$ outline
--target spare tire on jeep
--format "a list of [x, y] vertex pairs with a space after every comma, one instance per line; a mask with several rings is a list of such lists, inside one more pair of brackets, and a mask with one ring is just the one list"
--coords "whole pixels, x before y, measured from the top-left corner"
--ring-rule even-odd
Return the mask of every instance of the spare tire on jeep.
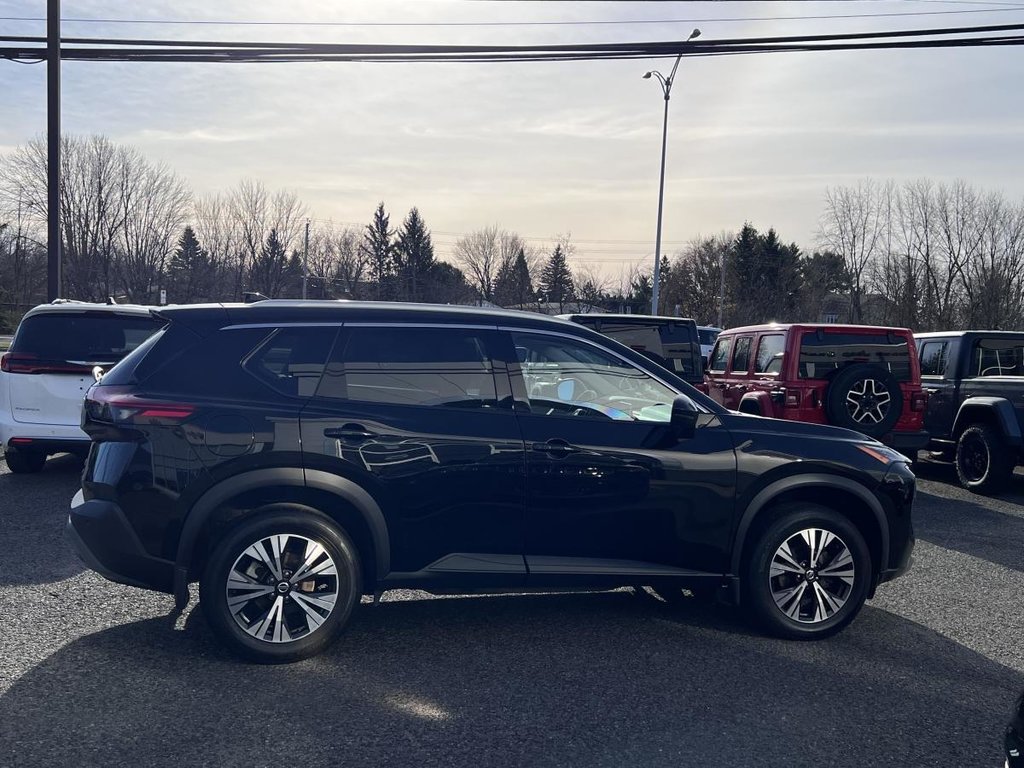
[[903, 407], [903, 395], [897, 379], [887, 368], [876, 364], [853, 364], [839, 370], [831, 380], [825, 396], [825, 409], [830, 424], [855, 430], [873, 437], [881, 437], [891, 431], [900, 417]]

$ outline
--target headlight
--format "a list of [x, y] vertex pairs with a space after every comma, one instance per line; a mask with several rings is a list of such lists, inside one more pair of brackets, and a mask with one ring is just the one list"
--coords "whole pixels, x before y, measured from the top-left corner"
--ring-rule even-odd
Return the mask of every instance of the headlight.
[[911, 459], [897, 451], [880, 444], [857, 444], [857, 448], [881, 463], [887, 465], [894, 462], [900, 462], [911, 463]]

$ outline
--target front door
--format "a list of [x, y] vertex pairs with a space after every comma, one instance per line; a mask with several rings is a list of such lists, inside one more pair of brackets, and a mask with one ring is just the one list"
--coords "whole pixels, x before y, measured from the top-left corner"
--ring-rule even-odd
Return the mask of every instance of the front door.
[[497, 331], [490, 327], [348, 324], [342, 329], [315, 397], [302, 413], [302, 444], [306, 469], [352, 480], [371, 493], [384, 514], [390, 540], [390, 571], [409, 579], [419, 575], [458, 586], [460, 580], [475, 586], [513, 586], [524, 582], [523, 529], [525, 506], [523, 444], [511, 405], [506, 374], [495, 377], [490, 348]]
[[723, 573], [728, 569], [729, 538], [732, 527], [736, 463], [731, 438], [713, 414], [703, 414], [693, 439], [677, 440], [669, 424], [672, 401], [679, 393], [646, 370], [590, 341], [541, 331], [512, 331], [508, 356], [517, 416], [527, 448], [527, 493], [526, 558], [532, 584], [561, 583], [582, 575], [590, 582], [603, 574], [614, 580], [633, 574], [637, 577], [680, 574], [684, 571]]

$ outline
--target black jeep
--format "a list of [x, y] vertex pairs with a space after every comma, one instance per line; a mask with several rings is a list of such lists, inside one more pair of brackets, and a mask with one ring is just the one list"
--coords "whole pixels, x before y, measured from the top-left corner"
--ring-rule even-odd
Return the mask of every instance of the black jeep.
[[924, 426], [931, 436], [930, 448], [939, 457], [954, 461], [961, 484], [969, 490], [981, 493], [997, 492], [1007, 484], [1022, 456], [1022, 424], [1024, 420], [1024, 332], [992, 331], [929, 332], [916, 335], [923, 384], [929, 396]]

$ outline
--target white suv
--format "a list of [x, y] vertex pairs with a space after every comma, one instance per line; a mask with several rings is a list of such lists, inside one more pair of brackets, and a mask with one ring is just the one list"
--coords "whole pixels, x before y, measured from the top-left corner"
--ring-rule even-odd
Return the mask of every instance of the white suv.
[[16, 473], [38, 472], [49, 455], [64, 452], [87, 453], [90, 439], [80, 428], [82, 403], [86, 392], [102, 370], [109, 369], [161, 327], [162, 323], [151, 316], [148, 308], [140, 306], [108, 305], [59, 300], [55, 303], [38, 306], [28, 312], [21, 321], [8, 352], [0, 358], [0, 440], [9, 469]]

